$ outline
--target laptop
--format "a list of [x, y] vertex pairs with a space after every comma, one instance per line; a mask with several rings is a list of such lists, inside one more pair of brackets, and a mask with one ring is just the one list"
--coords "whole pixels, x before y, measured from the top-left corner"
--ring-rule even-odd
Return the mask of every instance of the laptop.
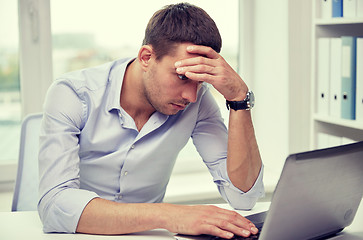
[[[279, 180], [273, 195], [269, 211], [247, 216], [258, 227], [262, 227], [258, 236], [251, 236], [251, 239], [270, 240], [293, 240], [320, 239], [335, 235], [352, 223], [362, 198], [363, 194], [363, 141], [355, 143], [329, 148], [294, 154], [290, 155], [286, 160]], [[223, 239], [207, 235], [195, 236], [176, 235], [175, 238], [181, 240], [187, 239], [212, 240]], [[250, 239], [236, 236], [234, 239]]]

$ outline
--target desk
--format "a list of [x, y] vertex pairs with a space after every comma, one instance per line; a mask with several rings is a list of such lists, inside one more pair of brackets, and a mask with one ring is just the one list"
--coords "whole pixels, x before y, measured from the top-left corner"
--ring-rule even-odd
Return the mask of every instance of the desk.
[[[176, 235], [165, 230], [160, 229], [127, 235], [111, 236], [98, 235], [76, 234], [44, 234], [42, 230], [42, 225], [37, 212], [0, 212], [0, 240], [21, 240], [68, 240], [66, 239], [79, 240], [107, 239], [116, 240], [120, 239], [151, 240], [175, 240], [174, 235]], [[363, 239], [363, 204], [361, 204], [353, 224], [344, 230], [344, 233], [333, 238], [341, 240], [344, 239], [354, 240]], [[238, 211], [243, 215], [247, 215], [267, 210], [269, 206], [270, 202], [258, 202], [252, 211]], [[217, 206], [229, 209], [231, 209], [227, 204], [218, 204]]]

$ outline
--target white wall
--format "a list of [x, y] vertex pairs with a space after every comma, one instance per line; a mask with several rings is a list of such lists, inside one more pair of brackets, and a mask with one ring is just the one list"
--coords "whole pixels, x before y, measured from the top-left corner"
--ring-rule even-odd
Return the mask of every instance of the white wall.
[[239, 72], [256, 95], [256, 106], [253, 110], [254, 124], [258, 142], [265, 166], [265, 185], [272, 190], [279, 177], [287, 154], [309, 150], [310, 108], [310, 87], [311, 33], [311, 16], [312, 12], [311, 1], [301, 0], [276, 0], [272, 1], [264, 0], [240, 0], [240, 29], [240, 51], [241, 49]]
[[288, 0], [288, 19], [289, 27], [288, 31], [289, 39], [289, 77], [288, 75], [289, 83], [289, 152], [292, 153], [310, 150], [310, 140], [311, 108], [312, 104], [310, 104], [311, 100], [311, 66], [312, 52], [311, 48], [312, 38], [312, 1], [300, 0]]
[[288, 5], [287, 0], [276, 0], [272, 1], [260, 0], [250, 1], [246, 0], [241, 2], [241, 12], [245, 14], [241, 20], [241, 28], [246, 30], [241, 33], [241, 58], [240, 72], [250, 87], [254, 91], [256, 98], [256, 104], [253, 110], [253, 117], [256, 134], [260, 150], [265, 166], [265, 184], [268, 185], [271, 181], [275, 183], [280, 173], [284, 160], [288, 153], [288, 54]]

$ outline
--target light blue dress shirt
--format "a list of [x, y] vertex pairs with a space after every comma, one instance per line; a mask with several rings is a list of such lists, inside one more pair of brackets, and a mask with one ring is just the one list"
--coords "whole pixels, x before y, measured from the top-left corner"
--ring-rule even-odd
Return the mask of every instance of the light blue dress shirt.
[[97, 197], [124, 203], [162, 202], [175, 161], [179, 152], [186, 144], [190, 137], [208, 168], [223, 198], [237, 209], [249, 209], [253, 207], [258, 198], [264, 194], [262, 179], [263, 167], [253, 188], [245, 193], [234, 187], [228, 177], [226, 169], [227, 143], [227, 131], [217, 105], [207, 87], [204, 84], [198, 93], [197, 101], [175, 115], [169, 116], [155, 112], [139, 132], [133, 120], [120, 106], [120, 96], [123, 79], [127, 65], [133, 59], [122, 59], [99, 66], [66, 74], [54, 82], [48, 91], [44, 106], [44, 115], [41, 129], [39, 159], [40, 173], [40, 199], [38, 208], [45, 232], [75, 232], [81, 213], [90, 200]]

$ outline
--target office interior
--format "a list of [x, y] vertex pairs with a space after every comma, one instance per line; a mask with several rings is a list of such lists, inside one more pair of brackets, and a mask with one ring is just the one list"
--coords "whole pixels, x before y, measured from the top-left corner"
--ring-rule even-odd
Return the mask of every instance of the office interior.
[[[141, 45], [143, 34], [147, 21], [155, 11], [167, 4], [180, 1], [157, 0], [149, 1], [143, 0], [127, 1], [107, 0], [90, 2], [86, 0], [18, 0], [18, 1], [0, 1], [0, 24], [2, 32], [0, 39], [0, 68], [2, 81], [0, 105], [0, 188], [0, 211], [10, 211], [13, 191], [16, 175], [21, 121], [29, 114], [41, 112], [45, 94], [52, 81], [63, 72], [91, 66], [122, 57], [134, 56]], [[242, 77], [256, 96], [256, 104], [252, 112], [255, 131], [259, 147], [265, 168], [264, 177], [266, 197], [259, 201], [268, 201], [278, 181], [285, 159], [289, 154], [318, 148], [316, 131], [323, 121], [316, 121], [315, 84], [315, 30], [314, 19], [319, 17], [320, 8], [319, 1], [291, 0], [230, 0], [226, 2], [215, 0], [190, 0], [189, 2], [205, 9], [215, 21], [221, 32], [223, 43], [222, 54]], [[179, 156], [164, 201], [178, 204], [217, 203], [222, 201], [209, 173], [190, 142]], [[363, 140], [363, 123], [344, 124], [332, 131], [334, 135], [355, 141]], [[215, 96], [227, 123], [228, 115], [224, 100], [216, 92]], [[363, 17], [357, 17], [357, 24], [363, 29]], [[334, 122], [320, 128], [325, 129], [338, 124]]]

